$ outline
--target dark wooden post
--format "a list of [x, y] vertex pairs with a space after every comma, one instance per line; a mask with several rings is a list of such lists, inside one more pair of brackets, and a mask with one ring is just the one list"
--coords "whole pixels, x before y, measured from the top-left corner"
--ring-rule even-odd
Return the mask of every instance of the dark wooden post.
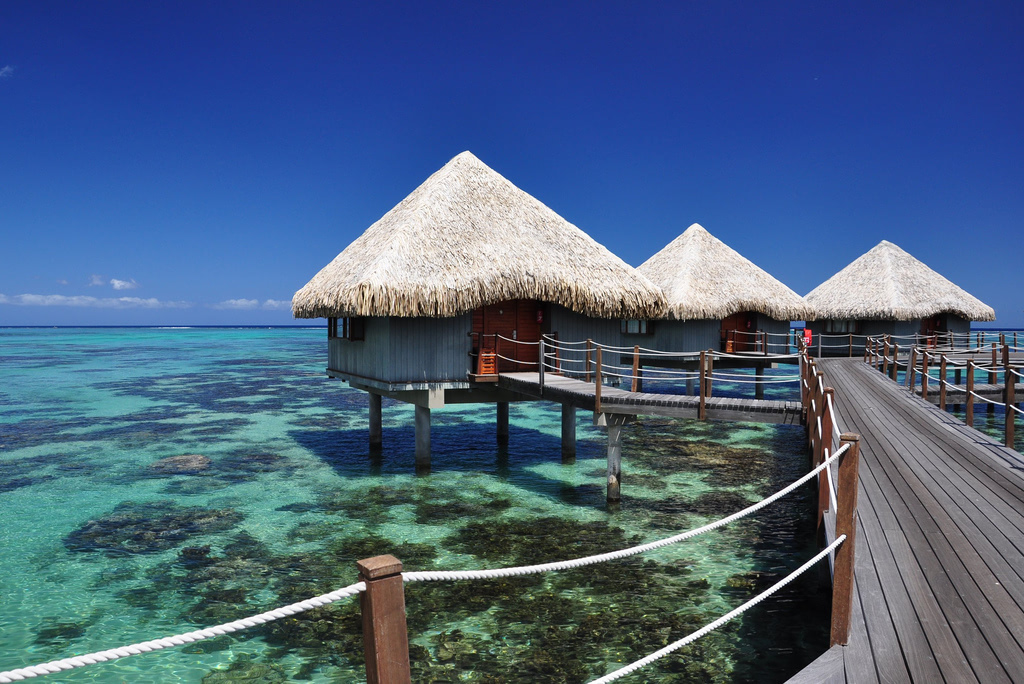
[[973, 426], [974, 410], [974, 364], [973, 359], [967, 359], [967, 366], [966, 391], [967, 392], [966, 401], [966, 406], [965, 421], [968, 426]]
[[884, 375], [888, 375], [889, 367], [889, 357], [890, 349], [888, 340], [886, 340], [884, 344], [884, 354], [882, 364], [882, 371]]
[[595, 413], [601, 413], [602, 370], [602, 349], [599, 344], [596, 348], [596, 352], [595, 356], [596, 360], [595, 377]]
[[907, 374], [908, 387], [912, 393], [915, 391], [917, 352], [917, 347], [915, 344], [911, 351], [910, 363]]
[[1010, 366], [1006, 366], [1005, 373], [1005, 394], [1004, 398], [1005, 404], [1005, 446], [1010, 449], [1014, 449], [1015, 431], [1015, 417], [1016, 413], [1014, 409], [1015, 399], [1015, 377]]
[[632, 373], [631, 392], [638, 392], [639, 374], [639, 346], [635, 344], [634, 351], [632, 369]]
[[539, 362], [538, 369], [540, 390], [540, 394], [543, 396], [545, 373], [545, 366], [546, 362], [545, 355], [545, 342], [542, 336], [539, 342]]
[[699, 362], [699, 383], [698, 392], [699, 396], [698, 419], [702, 420], [706, 419], [705, 385], [706, 373], [706, 358], [707, 352], [701, 350]]
[[371, 451], [379, 451], [382, 447], [382, 395], [370, 392], [368, 393], [369, 399], [369, 444]]
[[929, 379], [928, 368], [929, 354], [927, 350], [924, 350], [922, 357], [921, 386], [921, 395], [924, 400], [927, 401], [928, 395], [928, 385]]
[[941, 355], [940, 368], [940, 386], [939, 403], [940, 409], [944, 410], [946, 409], [947, 377], [947, 358], [945, 354]]
[[822, 335], [823, 334], [819, 333], [818, 338], [818, 351], [817, 356], [820, 358], [822, 355]]
[[589, 337], [586, 342], [586, 347], [585, 370], [586, 368], [585, 382], [591, 382], [591, 355], [592, 341]]
[[899, 345], [894, 343], [893, 352], [893, 361], [891, 375], [891, 380], [896, 381], [898, 377], [898, 368], [899, 366], [898, 361]]
[[401, 562], [392, 555], [385, 555], [357, 561], [360, 581], [366, 582], [366, 591], [360, 595], [363, 624], [363, 630], [367, 684], [409, 684], [411, 678]]
[[997, 345], [993, 341], [991, 351], [991, 364], [988, 379], [989, 384], [997, 384], [997, 367], [998, 363], [997, 356]]
[[853, 335], [851, 332], [849, 335], [849, 358], [852, 358], [853, 344]]
[[818, 419], [822, 416], [822, 403], [823, 395], [820, 390], [823, 388], [823, 372], [819, 371], [815, 368], [812, 378], [812, 384], [811, 397], [813, 404], [812, 410], [809, 414], [808, 418], [810, 434], [810, 444], [813, 454], [817, 454], [820, 436], [817, 430]]
[[843, 433], [840, 438], [842, 444], [848, 444], [850, 449], [839, 458], [837, 485], [837, 499], [836, 536], [846, 535], [846, 539], [835, 552], [833, 583], [831, 635], [830, 646], [848, 644], [852, 607], [854, 583], [854, 565], [856, 533], [856, 514], [858, 490], [859, 435], [851, 433]]
[[863, 359], [865, 363], [868, 363], [868, 353], [871, 342], [871, 338], [866, 338], [864, 348], [864, 355]]
[[[834, 389], [827, 386], [824, 390], [822, 429], [823, 433], [820, 448], [814, 459], [815, 468], [824, 461], [826, 450], [830, 451], [833, 439], [831, 399], [834, 400]], [[828, 473], [823, 470], [818, 474], [818, 505], [817, 528], [822, 531], [824, 515], [829, 506]], [[818, 537], [825, 538], [820, 533]]]
[[763, 340], [763, 348], [764, 354], [766, 357], [769, 353], [768, 346], [768, 335], [767, 331], [762, 332]]
[[713, 362], [714, 358], [713, 354], [709, 351], [706, 358], [707, 364], [707, 368], [705, 376], [705, 380], [707, 384], [705, 394], [709, 398], [713, 396]]

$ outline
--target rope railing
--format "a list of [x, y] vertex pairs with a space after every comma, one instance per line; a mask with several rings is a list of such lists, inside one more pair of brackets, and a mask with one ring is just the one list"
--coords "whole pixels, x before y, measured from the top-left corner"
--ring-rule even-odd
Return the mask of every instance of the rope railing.
[[641, 659], [591, 682], [589, 684], [607, 684], [630, 674], [678, 650], [711, 632], [760, 603], [790, 583], [837, 549], [847, 540], [846, 535], [841, 535], [831, 544], [784, 578], [757, 596], [693, 633]]
[[674, 536], [632, 547], [611, 552], [573, 559], [534, 565], [492, 569], [455, 571], [420, 571], [402, 573], [405, 582], [428, 581], [447, 581], [492, 579], [566, 570], [628, 557], [652, 550], [679, 543], [734, 522], [762, 509], [787, 495], [816, 476], [848, 451], [849, 445], [845, 445], [828, 459], [809, 472], [782, 489], [760, 501], [730, 515], [705, 525]]
[[[984, 343], [984, 337], [979, 333], [976, 338], [977, 346], [960, 349], [934, 347], [934, 337], [925, 344], [913, 344], [905, 366], [898, 363], [898, 345], [889, 346], [893, 336], [879, 336], [870, 340], [865, 350], [864, 360], [885, 373], [890, 366], [892, 379], [897, 380], [897, 370], [901, 367], [906, 368], [905, 383], [910, 392], [917, 394], [919, 383], [921, 399], [931, 401], [930, 386], [934, 383], [938, 388], [937, 404], [940, 410], [946, 410], [950, 391], [963, 394], [966, 400], [964, 421], [968, 427], [974, 427], [975, 404], [979, 401], [988, 406], [989, 412], [996, 407], [1004, 408], [1004, 445], [1011, 449], [1015, 448], [1016, 414], [1024, 414], [1018, 403], [1015, 386], [1018, 379], [1024, 379], [1020, 368], [1014, 368], [1012, 355], [1019, 349], [1011, 345], [1007, 334], [1000, 334], [998, 342]], [[988, 376], [988, 384], [984, 390], [976, 391], [976, 376], [979, 372]], [[962, 386], [958, 380], [966, 370], [966, 383]], [[951, 381], [948, 374], [952, 369], [958, 381]], [[992, 398], [993, 392], [998, 392], [1003, 400]], [[961, 404], [960, 397], [955, 394], [957, 406]], [[1012, 336], [1016, 343], [1016, 331]]]
[[341, 599], [353, 596], [366, 590], [365, 582], [358, 582], [341, 589], [246, 618], [212, 627], [126, 646], [44, 663], [23, 668], [0, 672], [0, 684], [5, 684], [94, 664], [173, 647], [235, 632], [336, 602]]

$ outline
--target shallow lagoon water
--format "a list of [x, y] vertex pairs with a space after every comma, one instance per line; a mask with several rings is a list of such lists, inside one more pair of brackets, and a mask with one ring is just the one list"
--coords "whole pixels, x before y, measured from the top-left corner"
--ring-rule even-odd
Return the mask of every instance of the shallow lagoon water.
[[[367, 448], [365, 395], [324, 377], [325, 334], [316, 329], [0, 329], [0, 548], [6, 561], [0, 569], [0, 670], [174, 634], [242, 617], [353, 583], [356, 559], [391, 552], [410, 570], [494, 567], [578, 557], [666, 537], [740, 509], [797, 478], [808, 466], [801, 428], [643, 418], [624, 430], [623, 503], [610, 511], [604, 501], [604, 433], [581, 411], [577, 460], [564, 464], [559, 460], [559, 407], [545, 403], [513, 404], [509, 446], [495, 443], [493, 406], [456, 406], [433, 411], [433, 461], [430, 476], [414, 475], [412, 407], [384, 400], [384, 452], [374, 455]], [[415, 682], [586, 682], [684, 636], [770, 585], [815, 553], [809, 488], [729, 528], [638, 557], [569, 572], [500, 581], [408, 585], [406, 592]], [[149, 682], [305, 681], [348, 682], [364, 680], [357, 600], [344, 602], [227, 637], [51, 676], [48, 681]], [[626, 681], [706, 682], [783, 681], [827, 646], [828, 593], [812, 572], [742, 618]], [[191, 469], [153, 468], [162, 458], [202, 454]], [[769, 384], [766, 396], [789, 397], [793, 389]]]

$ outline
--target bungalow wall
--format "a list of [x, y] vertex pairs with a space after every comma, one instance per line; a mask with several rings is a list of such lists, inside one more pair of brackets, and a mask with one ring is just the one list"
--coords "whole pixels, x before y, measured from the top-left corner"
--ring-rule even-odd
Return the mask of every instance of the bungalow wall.
[[[621, 319], [611, 319], [593, 318], [575, 312], [556, 304], [549, 304], [547, 314], [547, 320], [543, 328], [546, 334], [556, 334], [560, 343], [583, 342], [589, 338], [595, 345], [610, 346], [621, 346], [625, 344], [621, 339]], [[585, 345], [567, 345], [558, 352], [562, 370], [567, 373], [584, 373]], [[627, 368], [622, 366], [618, 354], [607, 354], [603, 353], [602, 363], [606, 365], [616, 365], [618, 373], [631, 371], [631, 367]], [[649, 346], [641, 342], [628, 342], [629, 345], [638, 344]], [[646, 336], [629, 336], [633, 337], [648, 337]]]
[[364, 340], [328, 339], [328, 369], [372, 380], [397, 384], [421, 383], [466, 383], [471, 361], [469, 354], [471, 350], [471, 313], [455, 317], [433, 318], [366, 317]]
[[649, 335], [638, 335], [622, 334], [622, 344], [626, 346], [637, 344], [641, 346], [662, 351], [687, 352], [697, 352], [711, 349], [718, 350], [721, 345], [721, 321], [716, 319], [683, 320], [665, 320], [649, 321], [654, 331]]

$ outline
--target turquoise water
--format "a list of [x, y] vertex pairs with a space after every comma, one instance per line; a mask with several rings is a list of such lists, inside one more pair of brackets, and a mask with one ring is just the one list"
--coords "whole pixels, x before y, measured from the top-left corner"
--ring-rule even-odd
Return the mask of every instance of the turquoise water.
[[[808, 466], [801, 428], [643, 418], [624, 430], [623, 503], [611, 511], [604, 502], [604, 433], [580, 413], [577, 460], [561, 463], [558, 406], [541, 403], [512, 405], [509, 445], [501, 448], [494, 439], [494, 407], [461, 405], [433, 411], [433, 472], [414, 475], [412, 407], [385, 399], [383, 452], [371, 455], [367, 446], [366, 395], [323, 376], [327, 344], [322, 329], [0, 329], [0, 592], [0, 671], [219, 624], [356, 582], [355, 559], [392, 552], [411, 570], [482, 568], [565, 559], [666, 537], [740, 509], [798, 477]], [[815, 552], [809, 488], [747, 520], [689, 542], [634, 558], [564, 573], [488, 582], [413, 584], [406, 588], [414, 682], [579, 682], [598, 677], [691, 632], [781, 578]], [[46, 681], [151, 682], [307, 681], [351, 682], [364, 680], [357, 600], [348, 601], [222, 638], [49, 676]], [[810, 573], [734, 623], [625, 681], [705, 682], [782, 681], [827, 647], [827, 593], [819, 575]], [[183, 471], [166, 458], [194, 455]]]

